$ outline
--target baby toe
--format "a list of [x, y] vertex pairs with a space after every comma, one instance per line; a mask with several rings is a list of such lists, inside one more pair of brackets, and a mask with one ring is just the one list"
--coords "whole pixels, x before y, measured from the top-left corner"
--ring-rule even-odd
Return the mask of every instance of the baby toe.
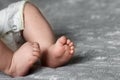
[[71, 46], [70, 49], [73, 50], [74, 48], [74, 46]]
[[33, 47], [38, 48], [39, 48], [39, 44], [37, 42], [33, 42], [32, 45]]
[[34, 42], [33, 45], [33, 56], [40, 57], [40, 47], [38, 43]]
[[33, 56], [38, 57], [36, 58], [40, 58], [41, 57], [40, 52], [37, 52], [33, 51]]
[[39, 48], [33, 47], [33, 52], [40, 52], [40, 49]]
[[66, 44], [67, 39], [65, 38], [67, 37], [63, 36], [59, 38], [56, 42], [57, 45], [62, 45], [62, 47], [65, 43]]
[[70, 53], [72, 56], [74, 52], [74, 50], [71, 50]]
[[71, 41], [70, 39], [67, 39], [67, 43], [68, 45], [72, 42]]
[[71, 46], [70, 49], [70, 54], [73, 54], [74, 52], [75, 47], [73, 46]]
[[73, 46], [74, 45], [73, 42], [70, 42], [69, 46]]

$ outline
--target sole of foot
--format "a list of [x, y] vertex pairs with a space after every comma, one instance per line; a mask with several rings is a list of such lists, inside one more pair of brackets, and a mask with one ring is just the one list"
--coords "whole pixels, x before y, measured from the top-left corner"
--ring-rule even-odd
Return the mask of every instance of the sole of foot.
[[40, 48], [39, 44], [35, 42], [31, 43], [29, 42], [24, 43], [14, 54], [11, 62], [10, 68], [8, 72], [8, 76], [9, 75], [13, 77], [18, 77], [26, 75], [30, 69], [34, 64], [35, 62], [36, 64], [36, 60], [37, 62], [40, 58], [41, 57]]
[[51, 46], [46, 53], [42, 60], [43, 60], [42, 63], [45, 67], [46, 66], [54, 68], [61, 66], [68, 62], [72, 57], [74, 54], [74, 43], [69, 39], [68, 39], [64, 36], [63, 36], [59, 38], [54, 45]]

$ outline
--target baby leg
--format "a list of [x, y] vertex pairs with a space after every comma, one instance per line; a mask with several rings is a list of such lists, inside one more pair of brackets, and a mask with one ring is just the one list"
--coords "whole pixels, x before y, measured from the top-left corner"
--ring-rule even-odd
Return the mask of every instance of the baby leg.
[[64, 36], [61, 37], [55, 41], [55, 37], [53, 32], [49, 24], [46, 20], [41, 13], [38, 8], [36, 8], [33, 4], [29, 3], [27, 3], [24, 10], [24, 17], [25, 29], [23, 31], [23, 37], [24, 37], [26, 41], [34, 42], [38, 42], [41, 47], [42, 57], [43, 55], [41, 62], [42, 60], [42, 64], [46, 66], [53, 67], [57, 67], [62, 65], [69, 61], [73, 55], [74, 51], [74, 47], [73, 42], [68, 39]]
[[9, 72], [9, 68], [12, 60], [13, 55], [13, 51], [11, 50], [0, 40], [0, 71], [1, 71], [7, 74]]

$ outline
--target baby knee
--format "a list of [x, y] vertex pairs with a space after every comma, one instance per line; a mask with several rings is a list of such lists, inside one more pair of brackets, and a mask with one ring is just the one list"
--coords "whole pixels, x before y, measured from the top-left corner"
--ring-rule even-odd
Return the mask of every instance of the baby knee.
[[32, 3], [28, 2], [27, 2], [25, 6], [24, 12], [25, 11], [39, 11], [38, 7]]

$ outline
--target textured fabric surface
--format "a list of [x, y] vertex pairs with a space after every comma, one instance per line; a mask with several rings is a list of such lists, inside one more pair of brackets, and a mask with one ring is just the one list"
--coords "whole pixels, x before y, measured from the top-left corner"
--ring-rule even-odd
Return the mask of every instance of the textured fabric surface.
[[[41, 10], [44, 15], [50, 23], [55, 32], [57, 36], [64, 35], [65, 35], [74, 41], [76, 46], [76, 51], [74, 56], [72, 60], [67, 64], [61, 67], [54, 69], [46, 67], [41, 67], [37, 65], [36, 69], [32, 70], [30, 74], [24, 77], [18, 78], [14, 78], [13, 80], [119, 80], [120, 78], [120, 0], [33, 0], [32, 2], [36, 4]], [[5, 7], [6, 6], [10, 3], [16, 1], [14, 0], [1, 0], [0, 2], [1, 8]], [[0, 73], [0, 80], [11, 80], [13, 79], [4, 74]]]

